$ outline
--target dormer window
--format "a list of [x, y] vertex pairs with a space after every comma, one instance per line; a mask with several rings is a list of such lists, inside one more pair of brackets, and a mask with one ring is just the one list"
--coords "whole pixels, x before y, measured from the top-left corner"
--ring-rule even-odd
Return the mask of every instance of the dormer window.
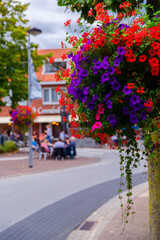
[[45, 65], [45, 73], [54, 73], [60, 70], [61, 68], [66, 69], [67, 67], [67, 62], [64, 62], [59, 61], [52, 63], [52, 64], [47, 62]]

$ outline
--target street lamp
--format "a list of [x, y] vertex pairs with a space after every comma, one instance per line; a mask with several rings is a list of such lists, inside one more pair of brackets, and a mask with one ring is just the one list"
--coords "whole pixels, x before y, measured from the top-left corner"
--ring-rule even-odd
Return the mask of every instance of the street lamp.
[[[31, 73], [31, 57], [30, 40], [30, 35], [31, 35], [35, 36], [41, 33], [42, 31], [40, 29], [34, 28], [32, 28], [28, 30], [28, 106], [32, 106], [31, 95], [31, 88], [32, 84]], [[29, 129], [29, 167], [32, 168], [33, 166], [32, 148], [32, 124]]]

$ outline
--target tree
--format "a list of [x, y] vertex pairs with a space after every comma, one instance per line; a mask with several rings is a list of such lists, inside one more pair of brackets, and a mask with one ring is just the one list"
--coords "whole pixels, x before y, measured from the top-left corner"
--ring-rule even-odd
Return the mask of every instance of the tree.
[[[28, 27], [25, 25], [29, 22], [25, 18], [24, 12], [27, 8], [29, 4], [22, 4], [18, 1], [14, 0], [2, 0], [0, 3], [0, 99], [4, 97], [9, 95], [9, 90], [13, 91], [12, 92], [11, 100], [12, 102], [12, 109], [17, 105], [18, 101], [25, 100], [28, 98], [28, 79], [27, 75], [28, 71], [28, 67], [27, 40], [27, 33]], [[43, 61], [47, 56], [38, 56], [36, 51], [37, 45], [31, 44], [32, 54], [33, 59], [36, 67], [42, 65]], [[3, 106], [4, 104], [1, 100], [0, 102], [0, 106]]]
[[[79, 40], [74, 37], [68, 38], [68, 43], [73, 42], [73, 50], [67, 55], [72, 61], [70, 76], [63, 77], [63, 72], [59, 74], [60, 79], [65, 79], [68, 84], [68, 94], [64, 95], [60, 102], [64, 105], [67, 105], [67, 109], [71, 114], [71, 119], [78, 119], [78, 123], [72, 121], [70, 125], [82, 128], [81, 134], [90, 136], [105, 143], [107, 133], [111, 136], [117, 134], [122, 138], [126, 135], [126, 150], [120, 147], [120, 161], [121, 177], [125, 176], [126, 180], [128, 201], [125, 210], [126, 217], [128, 217], [132, 208], [132, 169], [137, 167], [142, 158], [137, 142], [134, 126], [137, 125], [144, 130], [145, 148], [144, 154], [148, 161], [149, 201], [151, 240], [160, 240], [160, 145], [159, 141], [160, 115], [160, 70], [160, 30], [159, 17], [155, 15], [152, 19], [147, 15], [138, 13], [139, 18], [135, 18], [133, 22], [128, 25], [124, 23], [121, 15], [114, 16], [110, 16], [101, 3], [96, 6], [98, 24], [90, 31], [85, 30]], [[125, 18], [130, 12], [130, 17], [137, 13], [129, 11], [131, 6], [127, 1], [120, 5], [126, 12]], [[70, 22], [67, 22], [70, 29]], [[80, 27], [82, 22], [78, 22]]]
[[[67, 9], [71, 9], [72, 12], [76, 11], [81, 13], [81, 18], [83, 18], [91, 23], [93, 23], [95, 19], [95, 13], [96, 15], [95, 6], [99, 3], [104, 3], [106, 7], [106, 9], [109, 9], [113, 11], [122, 12], [123, 10], [124, 9], [120, 9], [119, 6], [124, 0], [83, 0], [57, 0], [59, 6], [66, 6]], [[160, 1], [158, 0], [147, 0], [147, 5], [150, 4], [153, 6], [154, 11], [160, 10]], [[138, 0], [140, 1], [133, 0], [129, 0], [129, 3], [131, 3], [133, 8], [134, 9], [141, 6], [139, 5], [142, 4], [143, 4], [144, 0]], [[152, 11], [150, 7], [148, 10], [148, 15], [149, 13], [150, 17], [153, 15], [153, 9]], [[93, 11], [93, 16], [88, 16], [88, 12], [92, 9]]]

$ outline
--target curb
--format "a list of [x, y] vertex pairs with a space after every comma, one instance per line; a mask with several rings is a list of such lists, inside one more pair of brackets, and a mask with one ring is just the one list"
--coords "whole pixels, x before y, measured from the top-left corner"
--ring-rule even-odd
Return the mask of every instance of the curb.
[[[99, 208], [94, 212], [79, 226], [73, 231], [70, 234], [66, 239], [67, 240], [93, 240], [98, 240], [103, 232], [105, 228], [120, 208], [120, 201], [118, 195], [115, 196], [115, 197], [109, 200], [109, 201]], [[134, 197], [148, 190], [148, 182], [146, 182], [134, 187], [132, 192]], [[88, 230], [81, 230], [84, 229], [85, 224], [90, 224], [88, 223], [92, 224], [91, 228]], [[123, 197], [123, 201], [125, 202], [127, 198], [126, 196], [127, 190], [120, 195]]]

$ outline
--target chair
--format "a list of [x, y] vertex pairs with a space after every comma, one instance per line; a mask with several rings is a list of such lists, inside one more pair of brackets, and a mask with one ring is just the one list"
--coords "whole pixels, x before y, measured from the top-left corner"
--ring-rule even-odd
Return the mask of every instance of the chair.
[[65, 152], [64, 148], [54, 148], [53, 155], [54, 159], [57, 159], [55, 160], [60, 159], [64, 160], [65, 156]]
[[68, 156], [72, 159], [74, 159], [74, 158], [76, 155], [76, 150], [75, 146], [71, 146], [69, 145], [66, 149], [66, 156]]
[[45, 153], [45, 148], [44, 147], [40, 147], [40, 149], [39, 160], [42, 159], [43, 156], [45, 161], [47, 158], [48, 153], [46, 151]]

